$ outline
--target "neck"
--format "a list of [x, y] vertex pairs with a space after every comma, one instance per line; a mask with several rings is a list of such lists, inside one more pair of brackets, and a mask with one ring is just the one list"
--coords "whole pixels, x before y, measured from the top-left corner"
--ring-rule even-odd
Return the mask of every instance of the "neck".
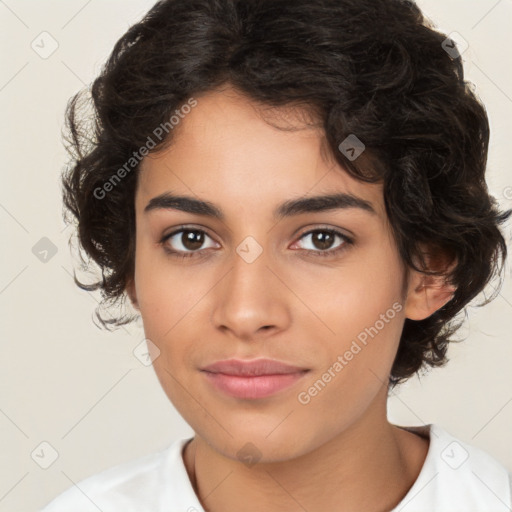
[[219, 512], [227, 510], [243, 510], [247, 512], [273, 511], [288, 512], [304, 509], [310, 511], [336, 510], [340, 512], [388, 511], [395, 507], [407, 493], [419, 474], [428, 450], [428, 441], [390, 424], [387, 420], [384, 399], [384, 408], [369, 411], [355, 423], [314, 450], [291, 460], [267, 463], [259, 463], [249, 467], [239, 461], [228, 458], [217, 452], [202, 438], [196, 435], [184, 450], [184, 462], [195, 491], [207, 512]]

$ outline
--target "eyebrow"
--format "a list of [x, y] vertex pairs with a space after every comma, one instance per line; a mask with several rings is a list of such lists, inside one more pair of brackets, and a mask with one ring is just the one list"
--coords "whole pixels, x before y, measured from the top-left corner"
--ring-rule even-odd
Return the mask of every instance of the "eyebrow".
[[[277, 207], [273, 213], [275, 219], [281, 219], [301, 214], [336, 210], [341, 209], [357, 208], [375, 215], [377, 213], [370, 202], [348, 193], [336, 193], [334, 194], [305, 197], [286, 201]], [[224, 221], [226, 217], [219, 207], [208, 201], [199, 200], [189, 196], [179, 195], [175, 195], [170, 192], [166, 192], [151, 199], [146, 206], [144, 210], [145, 213], [153, 210], [166, 209], [174, 209], [189, 213], [210, 217]]]

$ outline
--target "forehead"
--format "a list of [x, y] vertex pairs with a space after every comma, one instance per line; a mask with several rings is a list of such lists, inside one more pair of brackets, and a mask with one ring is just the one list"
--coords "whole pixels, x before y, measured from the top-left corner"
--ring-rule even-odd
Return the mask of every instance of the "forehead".
[[344, 192], [369, 201], [380, 216], [385, 216], [382, 194], [382, 185], [365, 183], [352, 177], [337, 163], [329, 152], [323, 130], [307, 111], [295, 108], [273, 108], [263, 107], [228, 86], [196, 97], [197, 105], [184, 115], [173, 133], [173, 140], [170, 146], [160, 152], [146, 156], [140, 166], [137, 195], [137, 208], [144, 208], [150, 199], [167, 191], [226, 204], [226, 210], [232, 209], [232, 213], [245, 209], [259, 211], [265, 207], [270, 209], [290, 198]]

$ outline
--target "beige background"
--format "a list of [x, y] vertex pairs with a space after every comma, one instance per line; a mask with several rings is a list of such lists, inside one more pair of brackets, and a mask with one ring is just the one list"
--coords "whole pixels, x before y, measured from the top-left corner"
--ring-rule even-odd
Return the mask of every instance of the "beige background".
[[[94, 79], [116, 40], [153, 5], [153, 0], [79, 0], [44, 1], [0, 0], [0, 33], [2, 53], [0, 85], [2, 164], [2, 186], [0, 190], [0, 217], [2, 233], [0, 292], [2, 355], [0, 359], [0, 421], [2, 462], [0, 472], [0, 512], [26, 512], [35, 510], [75, 482], [106, 468], [167, 446], [174, 439], [193, 434], [164, 396], [151, 367], [144, 366], [131, 353], [144, 337], [139, 323], [111, 333], [100, 331], [90, 319], [99, 298], [76, 288], [70, 276], [73, 263], [67, 244], [70, 231], [62, 222], [59, 174], [66, 161], [60, 137], [66, 100], [77, 90]], [[512, 291], [509, 261], [505, 286], [494, 302], [482, 309], [468, 308], [469, 319], [462, 331], [469, 339], [450, 348], [451, 363], [444, 369], [433, 371], [426, 378], [410, 380], [389, 402], [389, 420], [404, 426], [436, 422], [461, 439], [486, 450], [512, 470], [512, 444], [510, 440], [512, 421], [512, 345], [511, 341]], [[488, 182], [491, 190], [505, 207], [512, 207], [512, 180], [510, 146], [512, 118], [512, 72], [507, 59], [511, 46], [512, 3], [508, 0], [421, 0], [420, 5], [444, 32], [459, 32], [470, 44], [464, 55], [467, 75], [487, 106], [492, 127]], [[57, 253], [44, 264], [31, 252], [34, 245], [45, 236], [56, 246]], [[44, 49], [51, 49], [51, 37], [59, 43], [56, 52], [44, 59], [30, 47], [34, 39], [42, 48], [41, 37], [45, 38]], [[39, 466], [50, 463], [53, 449], [59, 456], [46, 470]], [[505, 232], [510, 241], [510, 223]], [[39, 36], [45, 30], [52, 36]]]

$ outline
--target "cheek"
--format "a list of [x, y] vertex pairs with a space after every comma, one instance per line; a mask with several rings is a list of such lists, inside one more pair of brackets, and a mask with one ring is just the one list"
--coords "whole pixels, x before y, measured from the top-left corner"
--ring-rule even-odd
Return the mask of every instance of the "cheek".
[[402, 270], [398, 256], [393, 246], [383, 241], [378, 250], [367, 253], [364, 257], [358, 258], [350, 268], [344, 269], [330, 282], [326, 293], [319, 296], [317, 303], [318, 311], [322, 311], [322, 317], [331, 330], [331, 334], [325, 338], [325, 347], [328, 360], [326, 368], [332, 367], [336, 362], [340, 363], [336, 367], [339, 371], [331, 368], [331, 372], [336, 374], [332, 388], [347, 386], [356, 392], [358, 388], [363, 395], [365, 388], [371, 389], [372, 385], [379, 386], [386, 382], [397, 351], [404, 320], [404, 307], [402, 295]]
[[198, 359], [196, 354], [205, 348], [201, 341], [207, 338], [204, 331], [209, 313], [206, 309], [206, 296], [214, 284], [208, 278], [210, 272], [200, 272], [192, 266], [187, 267], [174, 264], [168, 260], [165, 254], [158, 254], [158, 249], [148, 250], [141, 249], [136, 260], [135, 279], [138, 301], [146, 338], [150, 339], [158, 348], [160, 354], [153, 362], [154, 369], [166, 393], [174, 404], [183, 398], [183, 387], [178, 383], [184, 383], [189, 377], [190, 370]]
[[135, 283], [137, 298], [142, 318], [147, 335], [149, 331], [157, 340], [166, 337], [178, 322], [186, 317], [188, 312], [207, 290], [206, 284], [200, 281], [193, 271], [185, 271], [177, 265], [172, 263], [161, 248], [141, 243], [137, 247], [135, 269]]
[[[401, 266], [395, 251], [383, 240], [376, 250], [359, 253], [345, 262], [338, 270], [332, 271], [326, 276], [316, 276], [303, 288], [309, 287], [310, 291], [308, 299], [324, 322], [330, 329], [333, 339], [348, 341], [363, 333], [360, 338], [364, 338], [364, 333], [377, 323], [377, 330], [387, 331], [393, 320], [403, 308], [401, 292], [402, 288], [402, 279]], [[390, 332], [386, 332], [385, 336], [392, 336]]]

